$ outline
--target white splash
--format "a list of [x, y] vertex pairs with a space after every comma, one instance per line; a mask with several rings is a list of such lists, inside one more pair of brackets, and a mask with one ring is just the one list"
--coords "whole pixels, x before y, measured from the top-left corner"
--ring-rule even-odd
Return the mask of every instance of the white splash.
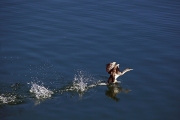
[[7, 96], [3, 94], [1, 95], [0, 96], [0, 103], [6, 104], [15, 102], [16, 100], [16, 96], [14, 95]]
[[30, 92], [35, 94], [35, 96], [37, 99], [41, 99], [50, 98], [53, 93], [54, 95], [54, 92], [50, 90], [49, 91], [47, 87], [46, 89], [43, 85], [39, 85], [35, 83], [31, 82], [31, 86], [32, 84], [30, 91]]
[[87, 72], [81, 71], [77, 71], [77, 74], [74, 75], [74, 79], [73, 80], [72, 85], [65, 87], [65, 89], [61, 90], [61, 94], [63, 92], [73, 91], [72, 92], [74, 91], [78, 93], [80, 95], [81, 95], [85, 92], [91, 87], [93, 86], [91, 85], [89, 88], [89, 84], [92, 84], [93, 81], [93, 77], [89, 74], [85, 73]]
[[79, 73], [75, 74], [73, 82], [73, 85], [69, 87], [70, 88], [65, 90], [69, 91], [67, 90], [72, 90], [72, 91], [74, 90], [78, 92], [84, 92], [91, 88], [98, 86], [104, 86], [108, 84], [102, 80], [95, 81], [93, 77], [89, 74], [85, 73], [87, 72], [82, 71], [78, 71], [78, 72]]
[[79, 91], [77, 92], [82, 92], [86, 91], [87, 87], [87, 80], [81, 72], [79, 72], [81, 73], [76, 75], [76, 73], [74, 77], [73, 86], [74, 90]]

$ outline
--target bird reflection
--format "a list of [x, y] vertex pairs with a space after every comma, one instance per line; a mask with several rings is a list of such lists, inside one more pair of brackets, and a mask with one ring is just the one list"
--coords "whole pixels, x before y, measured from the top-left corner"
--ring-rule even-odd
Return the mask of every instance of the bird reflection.
[[116, 97], [117, 94], [123, 92], [123, 93], [127, 93], [131, 91], [132, 90], [126, 89], [125, 89], [121, 86], [119, 86], [121, 85], [117, 83], [113, 83], [108, 85], [107, 84], [108, 90], [106, 90], [105, 94], [109, 97], [116, 101], [117, 103], [120, 99]]

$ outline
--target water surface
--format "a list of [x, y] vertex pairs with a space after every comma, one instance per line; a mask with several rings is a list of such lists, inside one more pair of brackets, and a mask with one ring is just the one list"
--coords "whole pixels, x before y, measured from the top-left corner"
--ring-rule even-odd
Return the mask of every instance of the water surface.
[[[179, 14], [180, 8], [180, 2], [176, 1], [144, 1], [140, 0], [134, 1], [119, 1], [115, 0], [111, 1], [106, 0], [102, 2], [94, 1], [74, 1], [70, 0], [66, 1], [50, 1], [46, 0], [42, 2], [30, 1], [12, 1], [9, 0], [1, 2], [0, 13], [0, 75], [0, 119], [4, 120], [35, 119], [97, 119], [118, 119], [127, 120], [131, 119], [144, 120], [157, 120], [161, 119], [168, 120], [178, 120], [179, 116], [180, 100], [179, 92], [180, 76], [179, 72], [180, 50], [179, 36], [180, 28]], [[115, 89], [104, 86], [99, 86], [98, 83], [106, 81], [109, 77], [105, 70], [105, 64], [115, 61], [119, 63], [121, 71], [127, 68], [135, 69], [117, 79], [122, 82], [114, 88], [120, 93], [114, 94], [111, 92]]]

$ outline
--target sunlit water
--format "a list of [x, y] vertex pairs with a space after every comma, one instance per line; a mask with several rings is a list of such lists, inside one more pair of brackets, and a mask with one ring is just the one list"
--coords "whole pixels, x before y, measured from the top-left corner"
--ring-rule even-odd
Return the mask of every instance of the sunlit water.
[[30, 92], [35, 94], [35, 96], [37, 99], [41, 99], [50, 98], [53, 93], [53, 91], [49, 90], [42, 85], [39, 85], [35, 83], [31, 82], [31, 87]]
[[[179, 36], [180, 26], [179, 1], [149, 1], [145, 0], [131, 1], [119, 1], [115, 0], [95, 1], [51, 1], [44, 0], [43, 2], [33, 1], [11, 1], [7, 0], [1, 2], [0, 13], [0, 75], [0, 120], [17, 120], [24, 119], [26, 120], [39, 119], [47, 120], [52, 119], [73, 119], [83, 120], [87, 119], [120, 120], [120, 119], [127, 120], [170, 120], [179, 120], [180, 117], [179, 112], [180, 108], [179, 104], [180, 98], [179, 94], [180, 90], [180, 76], [179, 72], [180, 50]], [[120, 64], [120, 70], [122, 71], [127, 68], [135, 69], [118, 78], [119, 83], [114, 85], [106, 85], [109, 75], [105, 70], [106, 63], [115, 61]]]
[[[49, 86], [44, 87], [46, 86], [40, 81], [36, 78], [36, 80], [34, 80], [29, 83], [26, 85], [30, 87], [29, 93], [30, 92], [29, 96], [22, 95], [21, 98], [21, 99], [14, 93], [12, 93], [17, 91], [15, 90], [11, 93], [2, 94], [0, 97], [0, 101], [1, 105], [6, 104], [17, 104], [21, 102], [25, 101], [25, 99], [32, 97], [37, 99], [40, 100], [44, 100], [52, 97], [54, 93], [59, 94], [66, 94], [69, 92], [76, 92], [81, 98], [85, 92], [89, 89], [93, 88], [94, 87], [105, 85], [108, 85], [100, 80], [96, 81], [93, 81], [93, 77], [89, 74], [84, 71], [77, 71], [77, 72], [74, 76], [74, 78], [70, 84], [63, 88], [56, 89], [52, 89], [52, 90], [47, 87]], [[12, 85], [10, 86], [14, 86], [16, 85]], [[33, 79], [35, 79], [34, 77]], [[23, 96], [25, 97], [22, 97]]]
[[5, 94], [1, 94], [0, 99], [0, 103], [3, 104], [7, 104], [16, 103], [16, 99], [17, 99], [16, 95], [13, 95], [9, 94], [11, 95], [6, 94], [5, 96]]

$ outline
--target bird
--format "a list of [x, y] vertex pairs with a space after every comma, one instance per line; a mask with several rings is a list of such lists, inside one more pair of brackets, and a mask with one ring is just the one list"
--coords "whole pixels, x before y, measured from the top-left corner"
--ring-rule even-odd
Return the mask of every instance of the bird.
[[121, 64], [116, 64], [116, 62], [113, 62], [106, 64], [106, 70], [108, 73], [109, 75], [110, 73], [110, 77], [109, 77], [107, 82], [110, 83], [118, 83], [117, 79], [120, 75], [121, 76], [127, 72], [133, 70], [133, 69], [126, 68], [124, 71], [120, 72], [119, 65]]

